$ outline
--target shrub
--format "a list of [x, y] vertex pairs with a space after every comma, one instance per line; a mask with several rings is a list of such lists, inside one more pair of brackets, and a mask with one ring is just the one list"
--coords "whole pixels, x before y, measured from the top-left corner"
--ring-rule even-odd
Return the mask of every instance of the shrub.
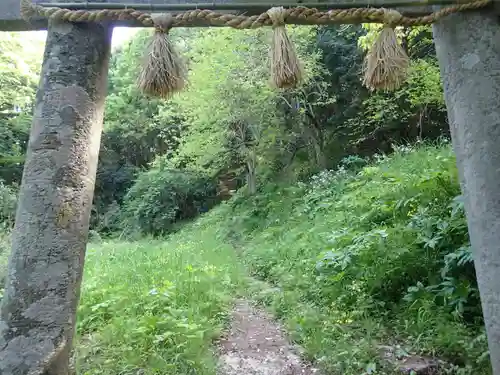
[[138, 179], [126, 195], [124, 205], [124, 215], [128, 225], [138, 229], [144, 233], [158, 235], [172, 231], [174, 223], [192, 218], [212, 207], [215, 202], [216, 192], [216, 185], [211, 178], [198, 172], [183, 170], [168, 169], [163, 167], [157, 167], [139, 175]]
[[[362, 353], [369, 353], [378, 344], [392, 344], [394, 340], [402, 341], [411, 351], [430, 352], [460, 366], [464, 374], [483, 374], [488, 365], [485, 359], [486, 345], [483, 336], [481, 307], [453, 152], [449, 147], [424, 146], [415, 148], [399, 147], [394, 155], [376, 157], [374, 162], [363, 166], [364, 161], [348, 157], [337, 171], [322, 171], [296, 188], [263, 189], [257, 196], [232, 203], [229, 234], [239, 233], [243, 257], [252, 273], [279, 288], [279, 292], [269, 301], [276, 314], [287, 321], [293, 337], [304, 347], [308, 356], [325, 364], [322, 369], [348, 375], [363, 373], [363, 368], [378, 358], [352, 352], [344, 358], [339, 353], [346, 353], [346, 347], [362, 347]], [[362, 343], [361, 336], [370, 337]]]
[[10, 252], [11, 244], [9, 231], [5, 228], [0, 228], [0, 303], [3, 296], [3, 291], [6, 275], [7, 277], [7, 267], [8, 259]]
[[2, 181], [0, 179], [0, 221], [4, 226], [11, 227], [14, 223], [16, 211], [17, 203], [17, 190], [12, 186], [7, 185]]

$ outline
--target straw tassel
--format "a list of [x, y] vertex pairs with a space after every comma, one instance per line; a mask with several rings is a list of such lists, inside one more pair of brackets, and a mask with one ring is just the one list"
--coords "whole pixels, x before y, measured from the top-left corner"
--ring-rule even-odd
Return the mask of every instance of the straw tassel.
[[285, 24], [285, 19], [287, 15], [287, 11], [282, 7], [275, 7], [268, 10], [267, 12], [272, 22], [273, 34], [271, 48], [271, 81], [272, 85], [278, 88], [295, 88], [302, 80], [303, 73], [301, 64], [297, 56], [296, 51], [286, 31]]
[[363, 83], [368, 89], [373, 90], [391, 91], [397, 89], [402, 85], [406, 78], [409, 65], [409, 58], [405, 51], [399, 43], [395, 31], [395, 26], [402, 17], [400, 13], [394, 10], [386, 10], [384, 17], [384, 26], [367, 55], [365, 59], [364, 68], [364, 76]]
[[149, 47], [148, 52], [142, 65], [138, 80], [138, 85], [140, 89], [144, 94], [163, 98], [169, 98], [174, 94], [182, 90], [185, 86], [187, 82], [187, 68], [184, 61], [178, 53], [168, 34], [173, 25], [174, 20], [171, 14], [153, 14], [152, 17], [155, 27], [155, 32]]

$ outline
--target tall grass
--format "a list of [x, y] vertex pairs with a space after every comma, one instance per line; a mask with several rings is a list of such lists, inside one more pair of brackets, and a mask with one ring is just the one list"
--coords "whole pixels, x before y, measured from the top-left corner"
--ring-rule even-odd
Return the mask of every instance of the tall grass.
[[205, 217], [200, 222], [188, 226], [181, 232], [165, 241], [145, 240], [133, 243], [109, 242], [89, 247], [85, 270], [81, 302], [78, 314], [78, 339], [76, 364], [81, 374], [215, 374], [215, 361], [211, 349], [213, 340], [219, 336], [226, 322], [231, 305], [231, 299], [241, 285], [243, 272], [235, 258], [232, 248], [216, 240], [213, 235], [214, 221]]
[[274, 285], [275, 293], [261, 298], [287, 323], [294, 339], [304, 347], [307, 355], [318, 363], [327, 373], [353, 375], [364, 373], [386, 374], [392, 372], [391, 365], [381, 360], [381, 345], [400, 345], [403, 351], [435, 355], [449, 362], [452, 373], [475, 374], [489, 374], [488, 357], [476, 281], [453, 153], [447, 144], [414, 148], [401, 148], [391, 157], [382, 156], [367, 165], [320, 173], [309, 182], [291, 187], [267, 186], [253, 199], [237, 198], [231, 204], [231, 226], [226, 235], [241, 244], [243, 259], [253, 275]]
[[[382, 346], [391, 345], [398, 354], [417, 353], [436, 356], [448, 362], [447, 373], [466, 375], [490, 375], [487, 347], [473, 263], [453, 153], [447, 145], [400, 149], [390, 157], [381, 156], [371, 163], [350, 157], [339, 170], [322, 172], [307, 182], [289, 186], [267, 185], [251, 198], [242, 193], [164, 240], [143, 239], [137, 242], [108, 241], [89, 245], [78, 320], [76, 365], [81, 374], [177, 374], [211, 375], [216, 373], [212, 342], [219, 336], [227, 320], [232, 298], [242, 293], [266, 305], [285, 322], [294, 341], [302, 346], [307, 357], [317, 363], [325, 373], [335, 375], [390, 374], [394, 368], [382, 358]], [[247, 282], [247, 271], [261, 282]]]
[[5, 279], [7, 275], [7, 269], [8, 257], [10, 253], [10, 238], [9, 229], [0, 230], [0, 301], [3, 294], [3, 290]]

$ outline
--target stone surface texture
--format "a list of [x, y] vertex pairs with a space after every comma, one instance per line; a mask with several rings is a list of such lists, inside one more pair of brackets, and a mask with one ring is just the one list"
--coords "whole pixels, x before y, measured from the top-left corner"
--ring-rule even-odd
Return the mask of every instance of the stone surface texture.
[[112, 29], [96, 24], [80, 24], [54, 23], [49, 30], [40, 83], [36, 98], [34, 115], [20, 193], [4, 298], [0, 310], [0, 375], [42, 374], [47, 375], [68, 375], [68, 358], [74, 332], [75, 317], [83, 268], [102, 127]]
[[500, 27], [498, 17], [490, 12], [483, 11], [452, 15], [433, 26], [433, 30], [441, 72], [454, 150], [456, 154], [470, 235], [486, 327], [492, 364], [495, 375], [500, 375], [500, 174]]

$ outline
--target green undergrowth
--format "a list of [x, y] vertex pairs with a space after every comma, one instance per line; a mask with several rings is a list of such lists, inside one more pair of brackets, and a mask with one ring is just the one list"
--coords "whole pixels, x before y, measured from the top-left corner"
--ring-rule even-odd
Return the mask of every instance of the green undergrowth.
[[214, 220], [209, 213], [205, 218], [184, 228], [181, 232], [164, 241], [146, 240], [132, 243], [120, 242], [111, 242], [89, 245], [80, 307], [78, 313], [78, 335], [76, 355], [76, 365], [79, 373], [87, 375], [94, 374], [215, 374], [215, 362], [212, 350], [212, 341], [218, 337], [227, 322], [233, 296], [241, 287], [244, 273], [237, 263], [233, 249], [213, 236]]
[[[303, 348], [306, 357], [316, 363], [326, 375], [392, 374], [392, 365], [382, 359], [389, 345], [398, 357], [413, 353], [434, 356], [449, 363], [443, 373], [469, 375], [489, 375], [489, 361], [474, 270], [453, 153], [448, 145], [400, 149], [391, 157], [381, 157], [371, 163], [355, 158], [347, 158], [339, 170], [322, 172], [307, 182], [287, 186], [267, 185], [251, 198], [242, 192], [164, 240], [143, 240], [136, 242], [105, 241], [89, 245], [78, 318], [76, 368], [83, 375], [139, 374], [214, 375], [216, 362], [213, 352], [213, 342], [227, 323], [233, 297], [244, 294], [265, 305], [286, 324], [293, 340]], [[247, 274], [257, 279], [250, 283]]]
[[6, 228], [1, 228], [0, 231], [0, 303], [3, 296], [3, 291], [5, 279], [7, 275], [7, 269], [8, 257], [10, 253], [10, 243], [11, 245], [9, 232]]
[[362, 374], [390, 374], [393, 366], [382, 360], [382, 346], [390, 346], [399, 354], [417, 353], [435, 356], [447, 362], [447, 374], [489, 374], [487, 346], [481, 316], [481, 310], [453, 153], [447, 145], [400, 148], [393, 156], [385, 157], [363, 166], [363, 161], [355, 158], [346, 159], [343, 168], [318, 174], [310, 182], [287, 187], [267, 186], [251, 199], [242, 195], [234, 199], [227, 207], [228, 222], [222, 230], [240, 249], [242, 257], [252, 275], [271, 284], [275, 288], [257, 292], [256, 298], [271, 307], [275, 314], [286, 322], [293, 339], [303, 347], [308, 358], [317, 362], [327, 374], [357, 375]]

